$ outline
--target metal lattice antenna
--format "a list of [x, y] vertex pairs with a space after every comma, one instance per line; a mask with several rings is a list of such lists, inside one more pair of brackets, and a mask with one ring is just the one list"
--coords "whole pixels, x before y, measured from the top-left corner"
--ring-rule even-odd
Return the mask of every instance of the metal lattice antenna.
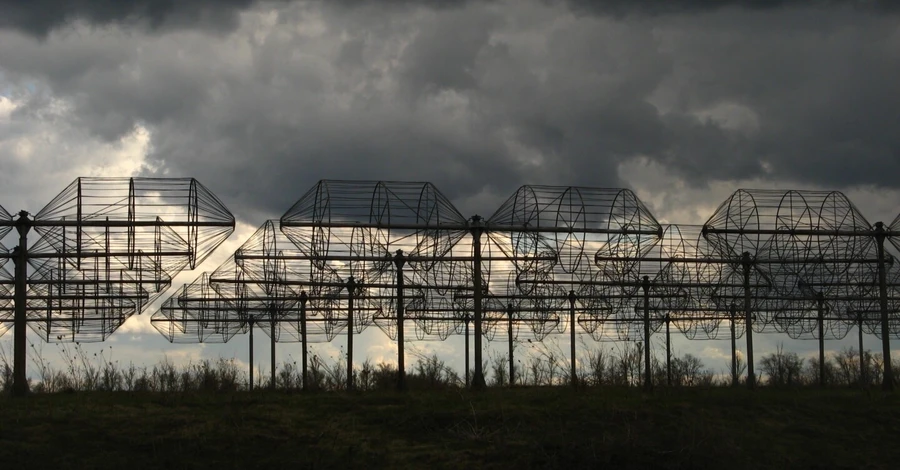
[[[235, 219], [214, 195], [194, 179], [118, 178], [78, 178], [33, 217], [23, 210], [14, 219], [4, 209], [0, 215], [0, 232], [4, 235], [16, 227], [20, 243], [12, 253], [4, 252], [0, 257], [14, 260], [13, 288], [14, 360], [14, 392], [21, 395], [26, 392], [25, 371], [26, 323], [46, 341], [103, 341], [131, 315], [138, 313], [169, 286], [173, 277], [187, 266], [194, 268], [231, 234]], [[40, 237], [29, 246], [28, 235], [32, 228]]]

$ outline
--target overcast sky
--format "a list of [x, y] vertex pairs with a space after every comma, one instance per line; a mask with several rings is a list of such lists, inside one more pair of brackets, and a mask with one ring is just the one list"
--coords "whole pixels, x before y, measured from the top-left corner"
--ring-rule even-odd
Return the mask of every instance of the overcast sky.
[[869, 219], [891, 221], [900, 209], [900, 12], [893, 1], [683, 0], [637, 2], [624, 0], [411, 1], [261, 2], [246, 0], [0, 1], [0, 202], [9, 212], [25, 209], [35, 213], [77, 176], [195, 176], [222, 199], [238, 218], [240, 234], [224, 250], [232, 250], [265, 219], [279, 216], [316, 181], [323, 178], [433, 181], [467, 215], [489, 215], [521, 184], [631, 187], [663, 222], [700, 224], [737, 187], [843, 189]]

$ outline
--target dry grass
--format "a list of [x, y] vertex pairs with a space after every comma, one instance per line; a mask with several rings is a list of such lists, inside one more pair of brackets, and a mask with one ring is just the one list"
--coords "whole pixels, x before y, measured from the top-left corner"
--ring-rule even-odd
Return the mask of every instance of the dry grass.
[[23, 399], [0, 398], [0, 462], [26, 464], [30, 468], [349, 468], [353, 467], [436, 468], [596, 468], [608, 466], [620, 468], [896, 468], [900, 452], [889, 440], [900, 433], [900, 408], [896, 395], [845, 390], [756, 390], [685, 388], [645, 394], [633, 388], [572, 389], [550, 388], [494, 389], [480, 394], [454, 390], [355, 393], [337, 392], [302, 393], [192, 392], [86, 392], [32, 395]]

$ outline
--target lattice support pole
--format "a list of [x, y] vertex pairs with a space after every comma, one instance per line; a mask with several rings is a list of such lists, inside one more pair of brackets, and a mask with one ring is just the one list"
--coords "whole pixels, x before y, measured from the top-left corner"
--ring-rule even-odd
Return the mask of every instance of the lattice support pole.
[[863, 333], [863, 318], [862, 314], [859, 314], [858, 319], [858, 344], [859, 348], [860, 386], [863, 388], [867, 387], [868, 383], [867, 376], [867, 371], [864, 348]]
[[14, 315], [14, 355], [13, 392], [14, 396], [24, 396], [28, 391], [26, 372], [27, 332], [27, 315], [26, 304], [28, 251], [27, 236], [31, 228], [32, 223], [26, 211], [21, 211], [18, 218], [15, 222], [15, 227], [19, 235], [19, 244], [12, 253], [15, 266], [14, 293], [15, 308]]
[[398, 333], [397, 337], [398, 347], [398, 373], [397, 386], [398, 390], [405, 390], [406, 386], [405, 379], [405, 363], [404, 340], [404, 283], [403, 268], [406, 263], [406, 258], [401, 250], [397, 250], [394, 260], [396, 271], [397, 317]]
[[568, 294], [569, 308], [570, 336], [570, 356], [571, 364], [570, 369], [571, 383], [573, 387], [577, 387], [578, 384], [576, 364], [575, 325], [576, 327], [575, 316], [575, 306], [577, 299], [577, 297], [574, 290], [570, 290]]
[[513, 332], [513, 320], [514, 308], [511, 302], [507, 305], [508, 327], [508, 334], [509, 370], [509, 386], [513, 387], [515, 383], [514, 355]]
[[482, 366], [482, 342], [483, 338], [482, 323], [483, 318], [482, 305], [482, 266], [481, 237], [484, 231], [483, 221], [480, 216], [476, 215], [471, 218], [470, 225], [470, 231], [472, 235], [473, 245], [473, 255], [474, 293], [473, 297], [474, 333], [475, 336], [474, 341], [475, 354], [474, 361], [474, 372], [472, 382], [472, 387], [477, 390], [482, 390], [486, 388], [486, 383]]
[[254, 322], [252, 315], [249, 321], [249, 391], [253, 392], [254, 386], [254, 344], [254, 334], [253, 336]]
[[[346, 287], [348, 292], [348, 329], [347, 342], [348, 346], [347, 353], [347, 390], [351, 392], [354, 388], [353, 373], [353, 340], [354, 318], [354, 306], [355, 292], [357, 284], [352, 275], [347, 281]], [[402, 342], [402, 334], [398, 333], [398, 342]], [[402, 278], [402, 274], [398, 274], [398, 278]], [[402, 346], [399, 347], [400, 351], [402, 351]], [[400, 327], [402, 330], [402, 322]]]
[[300, 329], [302, 350], [301, 357], [302, 391], [309, 391], [308, 382], [308, 352], [307, 329], [307, 309], [308, 295], [305, 291], [301, 291], [299, 298], [300, 304]]
[[875, 227], [878, 262], [879, 290], [881, 330], [883, 354], [884, 372], [883, 376], [882, 389], [886, 391], [892, 391], [894, 387], [893, 384], [893, 374], [891, 361], [890, 340], [890, 334], [888, 314], [888, 307], [887, 288], [884, 244], [886, 237], [884, 225], [882, 222], [876, 222]]
[[736, 327], [735, 323], [736, 315], [736, 305], [732, 304], [729, 311], [730, 319], [730, 328], [731, 352], [732, 386], [736, 387], [739, 383], [739, 380], [737, 366], [736, 333]]
[[749, 252], [744, 252], [741, 259], [741, 263], [743, 271], [744, 308], [745, 320], [745, 331], [747, 346], [747, 365], [748, 369], [747, 382], [747, 386], [751, 389], [755, 388], [755, 382], [753, 350], [752, 329], [751, 293], [750, 288], [750, 275], [752, 267], [752, 259]]
[[464, 369], [465, 377], [465, 385], [467, 389], [470, 387], [470, 372], [469, 374], [470, 366], [470, 329], [469, 325], [472, 318], [466, 313], [464, 320], [465, 326], [465, 371]]
[[274, 391], [276, 388], [276, 314], [275, 304], [271, 303], [269, 307], [270, 315], [270, 344], [271, 352], [270, 357], [271, 365], [271, 378], [270, 389]]
[[671, 387], [672, 383], [671, 366], [671, 347], [670, 324], [670, 317], [667, 312], [665, 319], [666, 339], [666, 372], [667, 386]]
[[643, 304], [644, 310], [643, 315], [644, 337], [644, 388], [648, 390], [652, 389], [652, 375], [650, 357], [650, 319], [649, 306], [650, 284], [649, 276], [644, 276], [641, 286], [643, 291]]
[[825, 373], [826, 369], [825, 364], [824, 335], [824, 314], [825, 302], [823, 293], [819, 292], [816, 294], [817, 308], [817, 321], [818, 335], [819, 357], [819, 376], [818, 378], [819, 386], [823, 388], [825, 387]]

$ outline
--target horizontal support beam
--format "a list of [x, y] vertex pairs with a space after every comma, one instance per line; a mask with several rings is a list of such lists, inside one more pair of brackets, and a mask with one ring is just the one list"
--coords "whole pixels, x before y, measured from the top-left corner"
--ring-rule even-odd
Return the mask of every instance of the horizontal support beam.
[[145, 257], [149, 258], [156, 257], [191, 256], [195, 253], [191, 251], [161, 251], [157, 252], [145, 251], [114, 251], [110, 252], [96, 251], [66, 251], [68, 252], [40, 253], [29, 252], [26, 259], [76, 259], [121, 257], [119, 258], [131, 257], [136, 258]]
[[[210, 278], [208, 283], [212, 284], [237, 285], [250, 284], [263, 285], [325, 287], [347, 287], [347, 282], [324, 282], [291, 280], [267, 281], [249, 280], [244, 279], [238, 280], [227, 278]], [[475, 290], [470, 286], [459, 285], [445, 286], [423, 285], [416, 285], [404, 284], [405, 290], [411, 289], [426, 290]], [[395, 289], [398, 285], [390, 283], [364, 283], [358, 282], [354, 285], [358, 288], [374, 288]]]
[[[299, 302], [299, 296], [281, 297], [272, 296], [268, 297], [191, 297], [176, 297], [179, 302], [214, 302], [218, 301], [231, 302], [280, 302], [284, 301]], [[350, 296], [344, 295], [339, 296], [307, 296], [308, 301], [323, 300], [333, 301], [336, 300], [348, 300]], [[353, 300], [396, 300], [397, 296], [375, 296], [355, 295]], [[409, 299], [421, 299], [425, 297], [421, 296], [411, 296], [405, 295], [404, 298]]]
[[492, 224], [488, 222], [478, 226], [473, 226], [466, 224], [426, 224], [392, 223], [388, 224], [361, 222], [316, 222], [281, 220], [280, 225], [282, 229], [289, 228], [342, 228], [347, 229], [362, 228], [389, 230], [465, 232], [476, 230], [481, 230], [485, 232], [513, 232], [536, 233], [575, 233], [598, 234], [629, 234], [661, 236], [661, 229], [620, 229], [576, 227], [551, 227], [519, 226]]
[[[839, 230], [817, 229], [733, 229], [720, 229], [707, 226], [702, 227], [702, 233], [709, 234], [726, 234], [749, 235], [779, 235], [822, 236], [864, 237], [874, 237], [880, 234], [874, 229], [860, 230]], [[885, 230], [879, 233], [888, 237], [899, 236], [900, 232]]]
[[[26, 301], [39, 300], [130, 300], [134, 299], [139, 300], [148, 300], [150, 296], [144, 295], [120, 295], [116, 294], [102, 295], [69, 295], [65, 294], [61, 295], [35, 295], [29, 294]], [[112, 307], [97, 307], [100, 308], [114, 308]]]
[[63, 280], [43, 279], [29, 279], [27, 282], [28, 285], [41, 285], [62, 286], [63, 290], [67, 286], [100, 285], [142, 285], [147, 284], [160, 286], [171, 284], [172, 280], [157, 280], [153, 279], [141, 280], [126, 280], [122, 279], [112, 280], [77, 280], [67, 279]]
[[[38, 220], [30, 220], [31, 227], [73, 227], [92, 228], [97, 227], [101, 228], [134, 227], [193, 227], [197, 228], [206, 227], [234, 227], [234, 221], [175, 221], [153, 220], [136, 220], [132, 221], [126, 220], [85, 219], [79, 220]], [[16, 226], [15, 220], [4, 225], [8, 226]]]
[[[683, 257], [625, 257], [603, 256], [596, 255], [595, 261], [647, 262], [672, 263], [701, 264], [741, 264], [742, 260], [740, 256], [733, 258], [705, 258]], [[806, 264], [875, 264], [879, 262], [879, 259], [833, 258], [815, 257], [817, 258], [793, 259], [773, 259], [769, 258], [761, 259], [753, 259], [750, 264], [765, 265]]]
[[[545, 280], [540, 280], [518, 279], [515, 284], [536, 285], [541, 285], [590, 286], [623, 287], [643, 287], [642, 281], [628, 281], [624, 282], [616, 281], [591, 281]], [[656, 281], [650, 281], [650, 288], [708, 288], [721, 287], [744, 288], [743, 284], [702, 283], [660, 283]], [[751, 284], [750, 288], [763, 288], [772, 286], [765, 284]]]

